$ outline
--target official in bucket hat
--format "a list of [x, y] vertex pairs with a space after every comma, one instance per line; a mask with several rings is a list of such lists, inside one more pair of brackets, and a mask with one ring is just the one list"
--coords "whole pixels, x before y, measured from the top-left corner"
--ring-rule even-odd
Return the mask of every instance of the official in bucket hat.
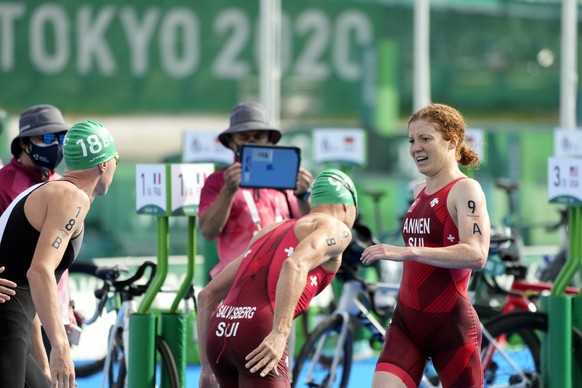
[[277, 144], [282, 136], [281, 131], [269, 123], [266, 110], [260, 103], [252, 102], [247, 102], [236, 105], [231, 111], [230, 120], [230, 127], [223, 132], [218, 137], [219, 140], [225, 147], [230, 148], [229, 144], [230, 142], [231, 134], [249, 131], [262, 131], [260, 130], [270, 131], [270, 140], [272, 144]]
[[65, 132], [70, 128], [65, 123], [61, 112], [58, 108], [47, 104], [42, 104], [29, 107], [20, 114], [19, 123], [19, 134], [12, 140], [11, 147], [11, 153], [17, 158], [22, 149], [20, 142], [22, 138], [25, 138], [47, 134]]

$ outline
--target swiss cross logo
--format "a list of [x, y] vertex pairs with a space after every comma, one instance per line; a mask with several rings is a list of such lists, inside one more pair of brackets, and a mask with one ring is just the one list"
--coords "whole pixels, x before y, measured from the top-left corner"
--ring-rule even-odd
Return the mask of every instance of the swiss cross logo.
[[291, 256], [294, 252], [294, 248], [292, 247], [288, 247], [290, 248], [286, 248], [283, 250], [287, 253], [287, 257]]
[[316, 287], [317, 287], [318, 283], [317, 277], [315, 275], [311, 275], [313, 276], [310, 276], [310, 281], [311, 281], [310, 285]]
[[455, 238], [454, 236], [450, 235], [447, 237], [447, 241], [448, 239], [451, 243], [454, 242]]
[[430, 204], [431, 208], [438, 204], [439, 202], [438, 198], [433, 198], [435, 199], [431, 200]]

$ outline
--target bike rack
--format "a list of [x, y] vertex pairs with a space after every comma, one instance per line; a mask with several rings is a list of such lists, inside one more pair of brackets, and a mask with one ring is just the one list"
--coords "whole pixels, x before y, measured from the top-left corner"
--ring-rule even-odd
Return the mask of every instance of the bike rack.
[[[140, 304], [137, 313], [130, 316], [128, 362], [128, 387], [155, 388], [155, 364], [156, 352], [155, 339], [158, 331], [156, 315], [150, 312], [151, 304], [160, 290], [168, 273], [169, 251], [169, 216], [188, 216], [187, 257], [187, 271], [169, 311], [160, 313], [160, 335], [168, 344], [172, 352], [182, 388], [186, 386], [186, 366], [187, 316], [178, 311], [179, 304], [192, 284], [195, 270], [196, 235], [196, 219], [201, 189], [207, 176], [214, 172], [214, 165], [210, 163], [196, 164], [153, 164], [136, 166], [136, 200], [138, 213], [157, 216], [157, 271]], [[166, 367], [161, 367], [161, 388], [170, 387], [170, 381]]]
[[582, 371], [575, 361], [572, 356], [572, 332], [574, 326], [582, 330], [582, 295], [575, 296], [565, 295], [565, 289], [582, 266], [582, 239], [577, 238], [582, 231], [582, 206], [570, 206], [568, 210], [570, 240], [568, 258], [565, 265], [560, 272], [555, 281], [550, 296], [543, 296], [541, 308], [548, 316], [548, 329], [547, 336], [542, 343], [542, 375], [544, 379], [544, 386], [551, 387], [569, 388], [582, 386]]

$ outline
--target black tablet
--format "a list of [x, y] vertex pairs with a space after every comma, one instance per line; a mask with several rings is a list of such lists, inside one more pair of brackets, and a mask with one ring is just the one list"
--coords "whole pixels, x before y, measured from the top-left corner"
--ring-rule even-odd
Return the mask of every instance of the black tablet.
[[242, 166], [241, 187], [264, 188], [289, 189], [295, 189], [297, 176], [300, 164], [300, 149], [296, 147], [248, 144], [241, 147], [240, 154], [240, 159]]

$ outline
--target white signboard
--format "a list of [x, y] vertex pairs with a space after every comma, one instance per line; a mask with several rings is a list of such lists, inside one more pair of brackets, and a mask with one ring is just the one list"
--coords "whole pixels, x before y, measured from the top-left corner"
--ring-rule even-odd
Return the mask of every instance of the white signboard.
[[206, 179], [214, 170], [214, 165], [210, 163], [199, 163], [195, 164], [171, 164], [171, 214], [176, 215], [197, 215], [198, 207], [200, 200], [200, 193]]
[[160, 215], [168, 214], [167, 213], [166, 170], [166, 164], [136, 164], [136, 205], [137, 213], [143, 214]]
[[582, 188], [581, 184], [582, 164], [582, 159], [576, 159], [560, 157], [550, 157], [548, 163], [548, 198], [550, 202], [569, 204], [582, 204]]
[[333, 129], [315, 129], [313, 135], [313, 158], [315, 163], [338, 162], [344, 162], [353, 163], [362, 166], [367, 163], [366, 152], [366, 135], [364, 129]]
[[484, 132], [482, 129], [472, 128], [467, 128], [466, 132], [465, 141], [466, 145], [471, 148], [478, 154], [480, 159], [480, 163], [483, 163], [485, 161], [484, 142]]
[[223, 146], [218, 139], [219, 132], [184, 132], [183, 149], [183, 160], [185, 163], [204, 162], [227, 164], [231, 164], [234, 159], [233, 151]]
[[554, 155], [558, 157], [582, 157], [582, 129], [574, 130], [568, 130], [556, 129], [554, 132]]

